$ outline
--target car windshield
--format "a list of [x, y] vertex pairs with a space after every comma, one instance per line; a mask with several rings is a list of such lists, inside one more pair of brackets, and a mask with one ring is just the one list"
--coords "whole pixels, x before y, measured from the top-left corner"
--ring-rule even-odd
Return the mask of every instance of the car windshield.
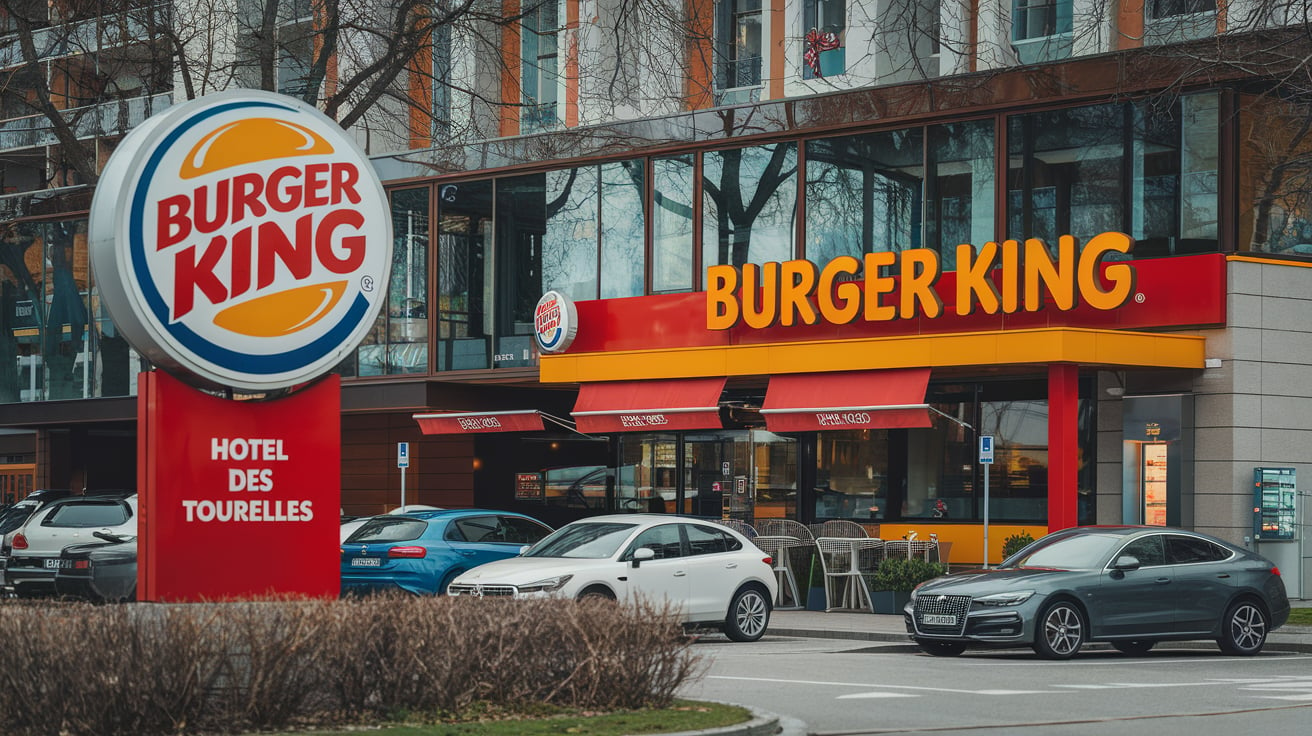
[[421, 520], [401, 517], [376, 517], [367, 521], [346, 539], [347, 543], [355, 542], [364, 543], [384, 543], [408, 541], [416, 539], [423, 534], [427, 527], [427, 522]]
[[6, 534], [15, 530], [23, 524], [38, 506], [36, 502], [21, 501], [0, 513], [0, 534]]
[[1001, 568], [1094, 569], [1101, 567], [1114, 548], [1125, 540], [1123, 536], [1114, 534], [1082, 533], [1071, 535], [1053, 535], [1036, 542], [1002, 563]]
[[621, 546], [628, 538], [636, 524], [628, 523], [600, 522], [602, 523], [578, 523], [565, 526], [545, 538], [523, 555], [528, 557], [606, 559], [614, 556]]
[[116, 526], [126, 523], [130, 517], [130, 511], [125, 504], [114, 501], [84, 501], [86, 502], [65, 504], [58, 507], [42, 522], [42, 526], [69, 527]]

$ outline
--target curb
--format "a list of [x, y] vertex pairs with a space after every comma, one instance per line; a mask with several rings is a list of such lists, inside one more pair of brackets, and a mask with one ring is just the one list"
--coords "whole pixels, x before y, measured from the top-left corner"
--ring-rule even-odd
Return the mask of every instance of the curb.
[[[868, 631], [824, 630], [793, 628], [778, 628], [770, 627], [766, 634], [786, 637], [809, 638], [900, 643], [915, 646], [908, 634]], [[1282, 637], [1283, 627], [1272, 633], [1267, 640], [1264, 651], [1270, 650], [1291, 651], [1301, 653], [1312, 653], [1312, 627], [1303, 627], [1289, 627], [1290, 631]], [[1160, 647], [1165, 648], [1206, 644], [1206, 639], [1161, 642]], [[1096, 649], [1108, 647], [1111, 645], [1104, 642], [1089, 642], [1084, 646]]]
[[736, 703], [726, 703], [722, 701], [711, 701], [746, 709], [753, 715], [748, 721], [733, 725], [702, 730], [666, 733], [659, 734], [659, 736], [806, 736], [807, 730], [805, 723], [792, 717], [782, 716], [753, 707]]

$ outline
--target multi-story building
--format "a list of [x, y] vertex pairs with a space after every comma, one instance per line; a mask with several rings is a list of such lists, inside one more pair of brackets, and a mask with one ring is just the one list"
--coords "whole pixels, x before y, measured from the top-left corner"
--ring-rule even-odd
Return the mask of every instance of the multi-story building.
[[[993, 560], [1007, 533], [1088, 523], [1171, 523], [1255, 545], [1286, 567], [1293, 592], [1304, 588], [1303, 519], [1296, 484], [1284, 488], [1291, 508], [1254, 516], [1256, 468], [1289, 468], [1306, 477], [1312, 395], [1312, 295], [1312, 148], [1306, 127], [1312, 105], [1307, 4], [1272, 0], [1031, 0], [828, 2], [573, 0], [533, 4], [508, 1], [429, 29], [394, 87], [355, 122], [391, 192], [395, 265], [387, 312], [343, 372], [343, 508], [363, 514], [399, 503], [395, 442], [411, 442], [410, 499], [432, 504], [513, 506], [549, 521], [652, 504], [697, 515], [862, 520], [888, 538], [913, 531], [954, 541], [953, 562], [981, 561], [986, 518]], [[15, 216], [6, 245], [0, 391], [11, 456], [30, 458], [39, 485], [132, 483], [135, 365], [98, 308], [72, 203], [43, 219]], [[577, 309], [578, 336], [564, 353], [539, 352], [535, 307], [549, 290]], [[326, 91], [364, 62], [355, 57], [317, 83]], [[995, 461], [979, 463], [978, 436], [995, 438]], [[306, 63], [287, 78], [316, 80]]]

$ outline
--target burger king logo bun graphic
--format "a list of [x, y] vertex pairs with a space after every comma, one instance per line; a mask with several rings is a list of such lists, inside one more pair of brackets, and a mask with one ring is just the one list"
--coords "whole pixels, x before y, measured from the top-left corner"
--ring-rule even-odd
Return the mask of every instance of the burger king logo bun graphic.
[[260, 392], [293, 386], [324, 374], [341, 362], [369, 332], [386, 296], [391, 259], [391, 222], [386, 196], [370, 162], [339, 126], [314, 108], [290, 97], [254, 90], [239, 90], [202, 97], [155, 115], [126, 136], [109, 160], [94, 195], [89, 222], [91, 263], [103, 302], [114, 322], [134, 347], [153, 363], [198, 386]]

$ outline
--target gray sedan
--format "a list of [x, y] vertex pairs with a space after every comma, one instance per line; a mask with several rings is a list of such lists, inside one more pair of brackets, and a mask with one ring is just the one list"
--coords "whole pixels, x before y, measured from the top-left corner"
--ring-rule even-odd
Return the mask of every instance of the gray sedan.
[[1255, 655], [1261, 650], [1269, 632], [1284, 624], [1291, 610], [1279, 569], [1266, 558], [1208, 535], [1172, 528], [1132, 526], [1116, 527], [1098, 526], [1061, 530], [1039, 539], [993, 569], [955, 573], [919, 585], [903, 612], [908, 633], [925, 653], [954, 657], [969, 646], [992, 647], [1031, 646], [1042, 657], [1057, 659], [1073, 657], [1087, 641], [1106, 641], [1122, 652], [1142, 655], [1162, 640], [1212, 639], [1228, 655]]

